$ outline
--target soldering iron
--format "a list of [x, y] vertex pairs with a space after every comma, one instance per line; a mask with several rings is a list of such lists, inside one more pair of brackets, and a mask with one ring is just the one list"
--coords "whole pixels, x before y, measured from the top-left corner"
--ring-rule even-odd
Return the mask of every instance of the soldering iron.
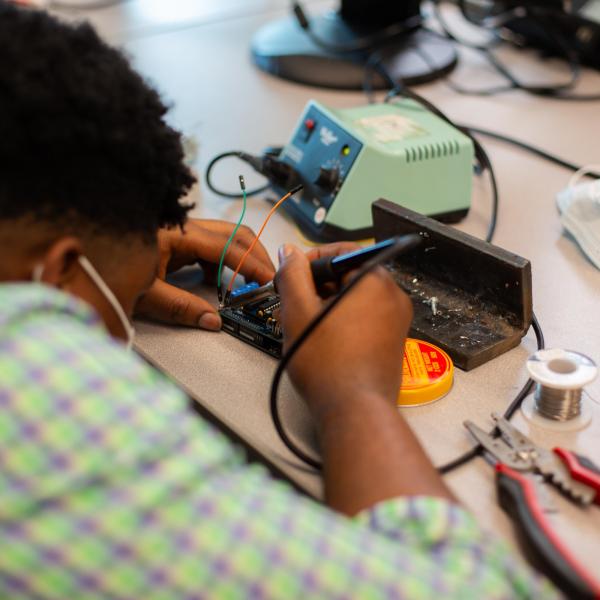
[[322, 257], [311, 262], [311, 270], [315, 286], [319, 290], [328, 283], [338, 283], [344, 275], [360, 267], [370, 259], [387, 249], [396, 246], [399, 252], [405, 252], [417, 246], [422, 240], [420, 236], [416, 234], [410, 234], [402, 236], [390, 238], [366, 247], [339, 256], [331, 257]]

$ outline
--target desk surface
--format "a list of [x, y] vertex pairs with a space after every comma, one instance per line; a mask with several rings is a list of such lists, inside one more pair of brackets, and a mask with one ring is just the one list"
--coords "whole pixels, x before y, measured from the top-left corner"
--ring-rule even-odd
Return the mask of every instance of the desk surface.
[[[276, 79], [254, 69], [248, 56], [251, 36], [263, 23], [286, 13], [288, 2], [272, 0], [170, 0], [132, 0], [119, 7], [99, 11], [62, 13], [70, 17], [89, 16], [108, 40], [124, 46], [136, 65], [173, 103], [172, 122], [199, 143], [196, 167], [200, 176], [213, 155], [233, 148], [259, 152], [263, 146], [286, 142], [307, 99], [313, 98], [337, 108], [365, 103], [361, 93], [342, 93], [304, 87]], [[497, 171], [501, 197], [496, 243], [531, 260], [533, 269], [534, 306], [549, 345], [578, 350], [600, 361], [600, 310], [600, 273], [583, 257], [576, 245], [563, 234], [555, 205], [554, 194], [565, 186], [571, 173], [504, 144], [483, 140]], [[226, 335], [138, 322], [138, 346], [142, 353], [176, 380], [197, 401], [275, 463], [298, 485], [317, 496], [321, 493], [320, 477], [301, 466], [280, 442], [272, 426], [268, 409], [268, 390], [276, 361]], [[517, 92], [490, 98], [462, 97], [440, 82], [418, 88], [455, 120], [512, 135], [581, 164], [597, 163], [600, 134], [599, 103], [573, 103], [539, 99]], [[462, 424], [466, 418], [488, 425], [491, 411], [502, 411], [526, 380], [524, 362], [536, 347], [531, 333], [518, 348], [469, 373], [457, 372], [453, 389], [442, 401], [425, 407], [404, 410], [404, 414], [436, 465], [445, 462], [469, 448], [472, 442]], [[481, 458], [447, 476], [447, 481], [462, 502], [474, 512], [482, 524], [514, 542], [511, 525], [496, 503], [492, 470]], [[589, 569], [597, 573], [597, 555], [600, 550], [600, 507], [580, 510], [555, 494], [559, 512], [550, 516], [559, 534]], [[531, 426], [519, 412], [513, 422], [536, 441], [547, 446], [560, 444], [600, 459], [600, 379], [590, 386], [587, 400], [595, 415], [591, 426], [577, 433], [557, 434]], [[294, 436], [311, 448], [315, 444], [308, 413], [287, 383], [280, 393], [284, 419]], [[197, 204], [195, 216], [237, 219], [240, 204], [213, 196], [202, 183], [194, 193]], [[485, 234], [491, 202], [484, 182], [475, 186], [472, 211], [458, 227], [482, 238]], [[452, 77], [465, 85], [482, 86], [496, 81], [478, 56], [466, 52]], [[294, 226], [281, 215], [275, 215], [262, 240], [274, 258], [278, 245], [290, 241], [303, 245]], [[545, 64], [507, 50], [504, 55], [526, 78], [561, 77], [561, 65]], [[262, 221], [268, 205], [260, 198], [251, 199], [246, 223], [256, 229]], [[221, 166], [218, 180], [235, 186], [238, 172], [248, 172], [234, 161]], [[586, 71], [582, 83], [582, 90], [600, 90], [600, 75]], [[308, 3], [315, 10], [331, 4], [317, 0]], [[199, 287], [199, 293], [214, 299], [214, 291]]]

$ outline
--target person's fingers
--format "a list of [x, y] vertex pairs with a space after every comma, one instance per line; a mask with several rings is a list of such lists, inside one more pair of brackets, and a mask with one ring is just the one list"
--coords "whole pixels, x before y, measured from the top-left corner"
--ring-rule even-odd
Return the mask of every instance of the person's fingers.
[[[270, 261], [266, 265], [263, 261], [259, 260], [251, 253], [246, 257], [239, 273], [248, 281], [255, 281], [262, 285], [273, 280], [275, 274], [275, 270]], [[232, 246], [228, 250], [225, 259], [225, 265], [233, 270], [237, 269], [240, 262], [246, 251], [242, 248]]]
[[[180, 260], [185, 257], [185, 264], [206, 261], [216, 264], [219, 262], [224, 245], [226, 241], [221, 235], [212, 231], [205, 230], [201, 233], [189, 233], [183, 238], [175, 258]], [[261, 284], [271, 281], [275, 272], [274, 266], [264, 248], [257, 252], [258, 244], [246, 258], [245, 262], [240, 272], [246, 279], [256, 281]], [[230, 268], [235, 270], [248, 248], [243, 241], [238, 240], [237, 235], [226, 252], [224, 264]]]
[[[224, 221], [212, 220], [191, 220], [186, 225], [186, 229], [190, 235], [201, 236], [207, 232], [209, 232], [219, 237], [221, 242], [219, 255], [235, 227], [234, 223]], [[252, 229], [243, 224], [238, 230], [232, 243], [234, 243], [247, 249], [255, 239], [256, 235]], [[259, 240], [253, 249], [252, 255], [259, 260], [274, 267], [266, 249]]]
[[276, 286], [282, 300], [281, 315], [284, 332], [293, 338], [302, 330], [308, 320], [313, 317], [321, 305], [321, 301], [316, 291], [310, 268], [310, 262], [300, 249], [290, 244], [286, 244], [279, 249], [280, 267], [275, 277]]
[[184, 325], [215, 331], [221, 329], [221, 319], [214, 307], [204, 300], [186, 291], [173, 286], [161, 280], [157, 279], [147, 293], [141, 298], [136, 307], [136, 314], [145, 316], [162, 321], [175, 324]]
[[360, 249], [362, 247], [358, 244], [353, 242], [340, 242], [325, 245], [314, 248], [308, 251], [306, 255], [309, 261], [311, 261], [326, 257], [333, 257], [349, 253]]

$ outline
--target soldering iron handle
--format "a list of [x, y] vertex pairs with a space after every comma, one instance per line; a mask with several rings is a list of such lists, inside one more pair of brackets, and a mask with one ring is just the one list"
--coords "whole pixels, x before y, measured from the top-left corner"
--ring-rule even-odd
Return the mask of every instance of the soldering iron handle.
[[359, 268], [369, 260], [385, 250], [393, 246], [398, 247], [399, 253], [407, 252], [418, 245], [423, 240], [418, 234], [408, 234], [406, 235], [390, 238], [346, 254], [334, 257], [325, 257], [311, 261], [311, 271], [315, 285], [318, 290], [327, 283], [336, 283], [340, 281], [343, 276], [351, 271]]
[[311, 270], [313, 279], [315, 283], [315, 287], [318, 289], [328, 282], [333, 282], [337, 280], [338, 276], [332, 268], [332, 261], [331, 257], [325, 257], [311, 261]]
[[500, 462], [496, 465], [497, 477], [497, 487], [499, 502], [503, 509], [511, 518], [517, 527], [517, 532], [521, 537], [526, 550], [533, 562], [546, 575], [570, 598], [586, 599], [600, 598], [600, 585], [578, 562], [553, 531], [538, 501], [534, 483], [522, 474], [515, 471]]

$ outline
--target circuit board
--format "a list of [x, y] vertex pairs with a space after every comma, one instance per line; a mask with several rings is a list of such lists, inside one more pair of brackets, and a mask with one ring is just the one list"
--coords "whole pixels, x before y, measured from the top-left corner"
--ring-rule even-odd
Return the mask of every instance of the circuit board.
[[279, 319], [280, 299], [272, 288], [254, 290], [250, 293], [241, 295], [233, 300], [231, 304], [219, 310], [222, 321], [222, 329], [237, 338], [260, 349], [270, 355], [279, 358], [282, 351], [282, 331]]

